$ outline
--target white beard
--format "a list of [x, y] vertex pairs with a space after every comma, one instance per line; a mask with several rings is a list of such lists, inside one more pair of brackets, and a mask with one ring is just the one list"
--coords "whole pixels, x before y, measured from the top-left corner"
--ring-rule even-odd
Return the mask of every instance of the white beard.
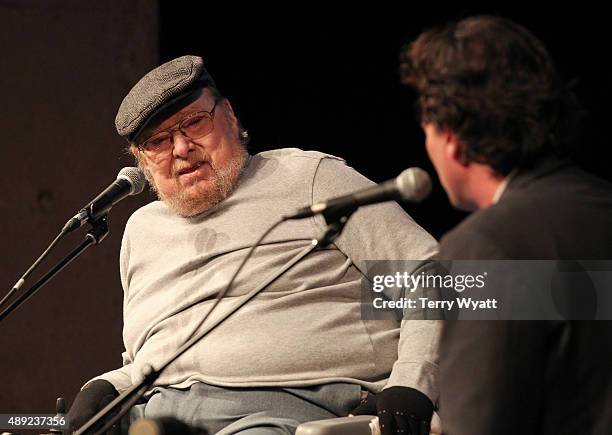
[[214, 174], [207, 186], [203, 186], [195, 189], [188, 190], [180, 187], [175, 194], [169, 195], [162, 194], [157, 188], [149, 171], [145, 168], [141, 167], [152, 190], [160, 200], [166, 203], [172, 211], [181, 216], [186, 217], [190, 217], [204, 212], [215, 206], [229, 196], [234, 189], [243, 170], [248, 157], [248, 153], [244, 147], [240, 148], [227, 165], [221, 168], [210, 165]]

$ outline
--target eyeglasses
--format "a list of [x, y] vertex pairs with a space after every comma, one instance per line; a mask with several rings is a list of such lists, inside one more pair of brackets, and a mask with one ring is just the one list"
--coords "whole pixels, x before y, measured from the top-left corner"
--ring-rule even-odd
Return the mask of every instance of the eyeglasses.
[[212, 132], [214, 128], [214, 111], [220, 99], [216, 99], [211, 111], [199, 111], [191, 114], [186, 117], [173, 126], [158, 133], [152, 136], [137, 146], [140, 151], [153, 158], [158, 158], [163, 156], [172, 150], [174, 141], [174, 133], [179, 130], [183, 136], [193, 140], [202, 138]]

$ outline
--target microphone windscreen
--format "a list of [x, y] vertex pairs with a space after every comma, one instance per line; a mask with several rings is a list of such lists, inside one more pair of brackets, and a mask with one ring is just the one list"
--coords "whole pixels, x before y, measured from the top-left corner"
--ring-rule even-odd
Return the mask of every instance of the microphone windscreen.
[[403, 171], [397, 178], [397, 186], [403, 200], [415, 202], [419, 202], [428, 197], [432, 190], [432, 183], [431, 178], [427, 172], [420, 168], [416, 167], [412, 167]]
[[120, 170], [118, 174], [117, 179], [124, 179], [128, 181], [132, 186], [131, 190], [130, 195], [134, 195], [138, 194], [142, 192], [146, 183], [145, 177], [143, 173], [139, 168], [135, 167], [125, 167]]

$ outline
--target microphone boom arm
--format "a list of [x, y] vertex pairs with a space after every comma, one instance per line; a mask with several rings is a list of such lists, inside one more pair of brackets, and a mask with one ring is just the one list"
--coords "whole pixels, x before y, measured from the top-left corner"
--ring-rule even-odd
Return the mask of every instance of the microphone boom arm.
[[99, 244], [108, 234], [107, 216], [105, 215], [99, 219], [92, 223], [92, 229], [85, 235], [85, 240], [59, 262], [46, 274], [41, 278], [29, 289], [23, 293], [8, 306], [5, 310], [0, 313], [0, 322], [32, 296], [43, 286], [65, 267], [69, 264], [90, 246]]

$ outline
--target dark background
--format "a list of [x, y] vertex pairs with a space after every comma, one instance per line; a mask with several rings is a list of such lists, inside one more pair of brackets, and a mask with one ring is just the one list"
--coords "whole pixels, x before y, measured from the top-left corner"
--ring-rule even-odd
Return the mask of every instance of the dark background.
[[[409, 166], [420, 166], [433, 173], [423, 147], [423, 136], [413, 114], [414, 95], [398, 83], [398, 56], [401, 46], [429, 26], [475, 13], [499, 14], [517, 20], [542, 39], [551, 52], [567, 81], [575, 81], [575, 88], [590, 114], [576, 159], [582, 166], [609, 179], [606, 128], [611, 80], [605, 67], [609, 53], [606, 14], [582, 4], [538, 12], [532, 8], [424, 7], [373, 6], [333, 13], [326, 8], [295, 4], [291, 9], [212, 11], [208, 2], [132, 1], [85, 2], [73, 0], [58, 2], [0, 0], [0, 46], [4, 53], [0, 86], [4, 101], [0, 126], [4, 140], [0, 148], [2, 166], [0, 208], [2, 251], [0, 294], [4, 294], [52, 239], [64, 222], [114, 178], [119, 169], [132, 163], [121, 151], [125, 144], [114, 133], [114, 113], [124, 95], [141, 76], [157, 64], [183, 54], [201, 55], [221, 91], [228, 97], [251, 136], [251, 153], [281, 147], [315, 149], [344, 157], [349, 164], [376, 182], [394, 177]], [[81, 385], [91, 377], [120, 365], [122, 293], [118, 276], [118, 251], [124, 223], [131, 212], [149, 199], [146, 195], [121, 202], [111, 213], [111, 234], [101, 246], [92, 248], [0, 326], [0, 412], [51, 412], [55, 397], [62, 395], [70, 402]], [[451, 208], [437, 181], [434, 193], [423, 205], [405, 207], [420, 224], [438, 238], [465, 216]], [[74, 235], [59, 246], [55, 259], [81, 240], [82, 235]]]
[[[550, 51], [567, 82], [575, 82], [575, 87], [592, 116], [585, 129], [585, 139], [580, 145], [578, 161], [590, 170], [606, 177], [606, 162], [599, 153], [607, 149], [606, 136], [602, 131], [608, 112], [604, 107], [611, 98], [611, 79], [603, 65], [610, 51], [604, 18], [596, 10], [571, 6], [540, 11], [532, 7], [487, 7], [419, 5], [351, 8], [339, 13], [320, 10], [299, 9], [292, 15], [271, 19], [255, 19], [230, 25], [226, 20], [202, 19], [207, 13], [207, 5], [193, 6], [188, 16], [172, 3], [162, 1], [160, 20], [160, 54], [162, 62], [187, 53], [202, 55], [220, 90], [229, 97], [243, 123], [252, 135], [251, 152], [287, 146], [318, 150], [344, 157], [350, 165], [377, 182], [394, 177], [407, 167], [420, 166], [434, 173], [424, 149], [424, 139], [414, 113], [415, 95], [399, 82], [398, 57], [401, 47], [428, 27], [473, 14], [496, 14], [516, 20], [541, 38]], [[438, 182], [434, 194], [425, 204], [405, 207], [434, 236], [439, 237], [466, 215], [451, 208]], [[257, 16], [266, 15], [263, 10]]]

